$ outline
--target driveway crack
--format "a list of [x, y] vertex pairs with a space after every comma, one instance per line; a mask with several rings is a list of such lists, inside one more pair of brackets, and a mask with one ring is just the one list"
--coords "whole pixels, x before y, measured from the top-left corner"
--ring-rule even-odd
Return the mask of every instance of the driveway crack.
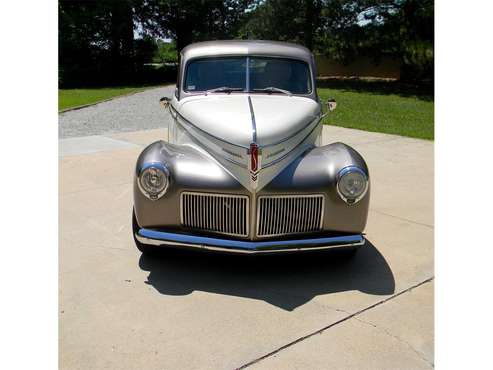
[[359, 315], [393, 299], [403, 294], [411, 291], [416, 288], [421, 286], [434, 280], [434, 276], [431, 277], [416, 284], [391, 296], [377, 302], [358, 311], [328, 325], [320, 329], [299, 338], [280, 347], [239, 367], [235, 370], [241, 370], [251, 366], [264, 360], [292, 346], [309, 338], [318, 334], [321, 334], [325, 331], [346, 321]]
[[416, 221], [406, 218], [394, 215], [377, 210], [373, 208], [370, 208], [370, 211], [380, 214], [390, 217], [394, 218], [411, 223], [429, 228], [434, 229], [434, 227], [435, 226], [424, 223]]
[[396, 335], [390, 332], [390, 331], [371, 322], [367, 321], [355, 316], [354, 319], [366, 325], [368, 325], [384, 333], [394, 339], [404, 344], [414, 352], [419, 358], [425, 362], [434, 369], [434, 364], [427, 359], [424, 354], [419, 351], [413, 347], [410, 343]]

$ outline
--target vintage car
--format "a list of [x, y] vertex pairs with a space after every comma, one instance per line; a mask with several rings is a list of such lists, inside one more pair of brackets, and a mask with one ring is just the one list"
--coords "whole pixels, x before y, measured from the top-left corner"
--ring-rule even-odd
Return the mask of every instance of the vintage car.
[[138, 158], [134, 176], [133, 230], [135, 243], [142, 253], [151, 253], [160, 248], [179, 247], [251, 254], [316, 250], [336, 248], [353, 251], [366, 243], [363, 235], [369, 208], [369, 171], [363, 158], [352, 148], [339, 142], [321, 146], [322, 118], [335, 107], [335, 101], [330, 100], [324, 104], [318, 99], [316, 87], [316, 67], [313, 56], [308, 49], [291, 43], [247, 40], [202, 42], [190, 45], [182, 50], [176, 89], [172, 97], [160, 100], [172, 116], [168, 141], [159, 140], [145, 148]]

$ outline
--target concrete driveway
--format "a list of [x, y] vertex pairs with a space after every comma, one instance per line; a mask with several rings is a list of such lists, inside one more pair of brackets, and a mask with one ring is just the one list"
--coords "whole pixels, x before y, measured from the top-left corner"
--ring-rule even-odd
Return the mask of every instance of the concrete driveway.
[[[157, 259], [142, 257], [134, 246], [131, 233], [132, 173], [137, 155], [146, 144], [168, 136], [164, 119], [163, 128], [131, 132], [128, 127], [88, 136], [69, 135], [60, 140], [60, 210], [60, 313], [60, 369], [233, 369], [242, 367], [264, 369], [423, 369], [433, 367], [433, 235], [433, 142], [334, 127], [324, 127], [324, 142], [341, 141], [351, 145], [366, 158], [372, 175], [372, 198], [367, 233], [369, 243], [353, 260], [345, 261], [330, 253], [326, 254], [249, 258], [174, 251]], [[104, 109], [105, 103], [85, 109]], [[63, 114], [74, 120], [70, 113], [79, 114], [82, 110]], [[124, 105], [130, 97], [116, 102]]]

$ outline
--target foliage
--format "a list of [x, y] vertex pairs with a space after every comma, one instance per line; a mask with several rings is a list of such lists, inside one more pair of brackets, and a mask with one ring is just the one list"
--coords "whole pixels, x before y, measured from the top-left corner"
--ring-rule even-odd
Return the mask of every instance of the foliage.
[[[230, 38], [237, 33], [240, 22], [245, 17], [245, 10], [253, 0], [213, 0], [203, 1], [181, 0], [102, 0], [98, 1], [76, 0], [59, 0], [59, 85], [63, 87], [89, 85], [125, 84], [142, 82], [141, 77], [145, 64], [158, 60], [162, 63], [177, 63], [178, 51], [191, 42], [204, 40]], [[169, 45], [159, 40], [159, 38], [171, 38], [175, 42]]]
[[157, 51], [153, 58], [153, 62], [158, 63], [177, 63], [178, 61], [176, 43], [175, 41], [167, 42], [158, 39], [156, 43], [157, 45]]
[[[401, 75], [404, 80], [433, 80], [434, 51], [434, 0], [199, 0], [101, 0], [97, 1], [77, 0], [59, 0], [59, 82], [61, 86], [125, 84], [143, 81], [145, 66], [151, 62], [169, 64], [177, 63], [180, 49], [193, 42], [208, 40], [241, 38], [291, 41], [305, 45], [313, 51], [343, 62], [348, 63], [358, 56], [370, 56], [377, 62], [381, 56], [391, 56], [401, 61], [402, 67]], [[173, 43], [165, 43], [162, 39], [171, 39]]]
[[370, 22], [365, 28], [366, 39], [361, 48], [363, 53], [374, 56], [384, 54], [393, 55], [400, 59], [402, 63], [401, 79], [412, 80], [433, 79], [434, 53], [434, 0], [399, 0], [379, 2], [366, 13], [366, 19]]
[[315, 33], [319, 28], [321, 24], [320, 14], [322, 6], [322, 0], [316, 0], [311, 1], [301, 0], [269, 0], [265, 1], [261, 0], [254, 3], [251, 7], [252, 11], [248, 13], [246, 23], [239, 29], [239, 35], [241, 38], [274, 40], [283, 41], [290, 41], [303, 44], [310, 49], [313, 48]]
[[377, 62], [383, 56], [391, 56], [401, 61], [403, 79], [433, 79], [434, 4], [432, 0], [363, 0], [359, 1], [347, 0], [266, 0], [256, 2], [252, 11], [248, 13], [248, 18], [240, 30], [241, 37], [292, 41], [303, 44], [313, 51], [348, 64], [358, 56], [370, 56]]
[[116, 81], [121, 80], [133, 73], [134, 69], [133, 59], [134, 53], [132, 0], [91, 2], [85, 1], [72, 1], [60, 0], [59, 5], [59, 59], [60, 71], [59, 80], [63, 84], [90, 82], [92, 76], [104, 77], [104, 79]]
[[135, 40], [135, 59], [136, 67], [140, 67], [147, 63], [152, 63], [154, 58], [158, 51], [158, 46], [155, 40], [150, 37], [146, 36]]
[[206, 1], [186, 0], [144, 0], [139, 4], [137, 4], [135, 12], [138, 20], [145, 32], [156, 37], [170, 38], [176, 41], [176, 48], [179, 52], [183, 47], [193, 42], [209, 40], [234, 38], [245, 15], [245, 11], [253, 0], [210, 0]]

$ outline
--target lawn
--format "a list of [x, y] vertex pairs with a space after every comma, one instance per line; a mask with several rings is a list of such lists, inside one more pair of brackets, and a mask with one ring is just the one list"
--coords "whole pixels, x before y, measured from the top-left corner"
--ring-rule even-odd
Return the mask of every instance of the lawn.
[[[325, 117], [324, 124], [399, 135], [431, 140], [434, 140], [434, 108], [433, 93], [430, 88], [425, 89], [412, 86], [408, 86], [394, 82], [372, 82], [344, 80], [320, 81], [319, 96], [324, 102], [329, 98], [335, 98], [338, 104], [336, 110]], [[59, 111], [65, 109], [93, 103], [121, 95], [145, 90], [149, 87], [132, 87], [93, 88], [81, 89], [59, 89]]]
[[58, 107], [59, 111], [88, 104], [94, 103], [118, 96], [145, 90], [147, 87], [113, 87], [109, 88], [95, 88], [73, 89], [59, 89], [58, 96]]
[[329, 98], [334, 98], [337, 102], [337, 109], [325, 117], [324, 124], [333, 125], [369, 131], [380, 132], [430, 140], [434, 140], [434, 111], [433, 92], [428, 90], [423, 91], [415, 87], [399, 85], [395, 83], [359, 82], [348, 82], [339, 81], [333, 82], [320, 83], [323, 87], [318, 89], [320, 98], [325, 101]]

